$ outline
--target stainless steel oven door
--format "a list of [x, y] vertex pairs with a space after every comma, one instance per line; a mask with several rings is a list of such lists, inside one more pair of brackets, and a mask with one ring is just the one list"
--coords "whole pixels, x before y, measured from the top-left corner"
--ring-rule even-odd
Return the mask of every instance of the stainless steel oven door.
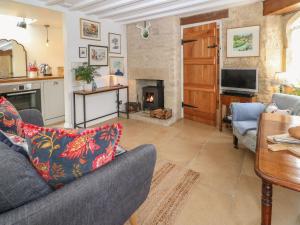
[[41, 111], [41, 91], [40, 89], [36, 89], [34, 90], [30, 90], [15, 92], [9, 93], [5, 93], [4, 95], [8, 101], [9, 101], [15, 106], [17, 110], [30, 109], [39, 109], [37, 110]]

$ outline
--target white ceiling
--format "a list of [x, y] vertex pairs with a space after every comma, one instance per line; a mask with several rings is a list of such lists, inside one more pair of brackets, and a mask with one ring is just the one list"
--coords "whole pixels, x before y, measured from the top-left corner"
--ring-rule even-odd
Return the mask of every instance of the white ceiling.
[[40, 0], [46, 5], [59, 5], [67, 8], [71, 10], [81, 11], [87, 15], [92, 15], [97, 17], [100, 19], [110, 19], [114, 21], [126, 24], [147, 20], [174, 15], [184, 16], [208, 12], [219, 10], [239, 5], [262, 1], [263, 0]]

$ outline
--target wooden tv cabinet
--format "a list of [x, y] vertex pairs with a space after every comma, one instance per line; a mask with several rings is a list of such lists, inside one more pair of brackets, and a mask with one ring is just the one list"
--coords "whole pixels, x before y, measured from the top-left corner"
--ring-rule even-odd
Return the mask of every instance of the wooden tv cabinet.
[[[224, 116], [225, 116], [229, 115], [230, 111], [229, 108], [231, 104], [232, 103], [236, 102], [247, 103], [256, 102], [257, 100], [257, 96], [247, 96], [238, 94], [234, 94], [230, 93], [231, 94], [226, 93], [222, 93], [220, 94], [219, 115], [219, 120], [220, 118], [219, 124], [219, 128], [220, 132], [222, 132], [223, 124], [224, 123], [223, 120]], [[223, 114], [223, 109], [222, 111], [223, 106], [226, 106], [226, 109], [224, 115]]]

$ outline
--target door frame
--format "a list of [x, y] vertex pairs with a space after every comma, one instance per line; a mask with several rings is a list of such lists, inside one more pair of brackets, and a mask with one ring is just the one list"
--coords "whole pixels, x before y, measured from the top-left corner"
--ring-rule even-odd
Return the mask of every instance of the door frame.
[[[219, 85], [218, 92], [217, 94], [219, 99], [220, 91], [220, 85], [221, 87], [220, 80], [221, 70], [223, 67], [223, 37], [222, 20], [211, 20], [213, 21], [209, 21], [198, 23], [190, 24], [181, 26], [181, 41], [183, 38], [183, 31], [185, 28], [189, 28], [203, 25], [207, 24], [216, 23], [219, 29], [219, 42], [220, 47], [219, 62]], [[184, 68], [183, 49], [183, 45], [181, 45], [180, 54], [180, 61], [181, 69], [180, 73], [181, 73], [180, 77], [181, 81], [181, 88], [180, 86], [181, 92], [181, 102], [185, 101], [184, 100]], [[181, 109], [181, 118], [184, 118], [184, 110], [182, 106]], [[219, 106], [218, 104], [217, 106], [217, 110], [218, 110]], [[217, 119], [216, 121], [216, 125], [218, 123]], [[217, 111], [216, 113], [218, 115]]]

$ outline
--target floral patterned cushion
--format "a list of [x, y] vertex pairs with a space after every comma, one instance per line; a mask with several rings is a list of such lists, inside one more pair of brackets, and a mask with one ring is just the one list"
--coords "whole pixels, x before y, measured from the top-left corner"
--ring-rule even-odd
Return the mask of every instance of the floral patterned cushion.
[[18, 112], [15, 108], [6, 98], [2, 97], [0, 97], [0, 129], [4, 132], [17, 135], [19, 136], [23, 136], [22, 129], [23, 122]]
[[30, 159], [34, 166], [49, 185], [56, 189], [57, 189], [74, 180], [106, 164], [114, 159], [116, 148], [120, 139], [122, 128], [120, 124], [108, 125], [92, 129], [56, 129], [39, 127], [29, 124], [24, 124], [24, 133], [28, 143], [28, 150]]

